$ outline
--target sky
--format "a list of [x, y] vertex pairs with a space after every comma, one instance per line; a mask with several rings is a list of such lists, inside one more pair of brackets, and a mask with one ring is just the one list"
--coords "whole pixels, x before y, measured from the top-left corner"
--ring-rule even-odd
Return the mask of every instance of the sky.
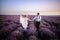
[[36, 12], [40, 12], [43, 16], [45, 14], [46, 16], [46, 11], [49, 15], [51, 12], [55, 12], [52, 14], [56, 13], [60, 14], [60, 0], [0, 0], [0, 10], [1, 8], [0, 13], [3, 14], [7, 13], [5, 14], [10, 13], [12, 14], [12, 12], [14, 16], [14, 14], [18, 14], [18, 15], [23, 13], [23, 14], [27, 13], [26, 14], [30, 13], [28, 14], [32, 13], [31, 14], [33, 13], [36, 14]]

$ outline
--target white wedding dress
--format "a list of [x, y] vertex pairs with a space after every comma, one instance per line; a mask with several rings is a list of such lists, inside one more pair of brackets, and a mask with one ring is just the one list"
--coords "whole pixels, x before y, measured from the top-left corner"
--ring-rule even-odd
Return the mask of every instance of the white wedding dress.
[[21, 16], [20, 17], [20, 22], [25, 30], [26, 30], [28, 26], [27, 27], [28, 23], [28, 18]]

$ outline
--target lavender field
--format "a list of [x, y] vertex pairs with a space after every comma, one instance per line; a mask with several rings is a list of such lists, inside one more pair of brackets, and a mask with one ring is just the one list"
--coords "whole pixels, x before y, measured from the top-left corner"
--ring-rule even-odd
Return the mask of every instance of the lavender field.
[[[18, 15], [0, 15], [0, 40], [59, 40], [60, 38], [59, 39], [60, 35], [60, 16], [42, 16], [42, 19], [40, 25], [39, 30], [38, 32], [33, 22], [29, 22], [29, 25], [26, 32], [25, 32], [23, 27], [22, 26], [22, 25], [19, 21], [19, 17], [21, 16]], [[35, 15], [29, 15], [29, 18], [32, 19], [33, 19]]]

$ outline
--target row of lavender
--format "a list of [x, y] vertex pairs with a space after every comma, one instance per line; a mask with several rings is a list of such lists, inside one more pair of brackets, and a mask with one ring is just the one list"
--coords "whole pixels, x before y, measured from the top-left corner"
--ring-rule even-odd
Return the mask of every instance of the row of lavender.
[[[1, 15], [0, 18], [0, 40], [38, 40], [36, 39], [40, 40], [44, 39], [48, 40], [49, 39], [53, 39], [58, 40], [60, 36], [59, 37], [60, 33], [60, 16], [42, 16], [42, 18], [39, 31], [40, 32], [36, 31], [36, 29], [33, 23], [30, 23], [28, 28], [26, 32], [24, 32], [24, 30], [22, 26], [19, 22], [19, 17], [21, 16], [17, 15]], [[29, 15], [29, 19], [30, 17], [31, 19], [35, 16], [33, 15]], [[38, 35], [39, 33], [39, 37]]]

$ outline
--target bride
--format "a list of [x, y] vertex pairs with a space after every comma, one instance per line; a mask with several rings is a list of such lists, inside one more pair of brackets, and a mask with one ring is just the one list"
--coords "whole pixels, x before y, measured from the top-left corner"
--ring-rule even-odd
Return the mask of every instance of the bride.
[[30, 19], [29, 20], [27, 15], [23, 16], [20, 16], [20, 22], [25, 30], [27, 29], [28, 25], [28, 21], [32, 21]]

